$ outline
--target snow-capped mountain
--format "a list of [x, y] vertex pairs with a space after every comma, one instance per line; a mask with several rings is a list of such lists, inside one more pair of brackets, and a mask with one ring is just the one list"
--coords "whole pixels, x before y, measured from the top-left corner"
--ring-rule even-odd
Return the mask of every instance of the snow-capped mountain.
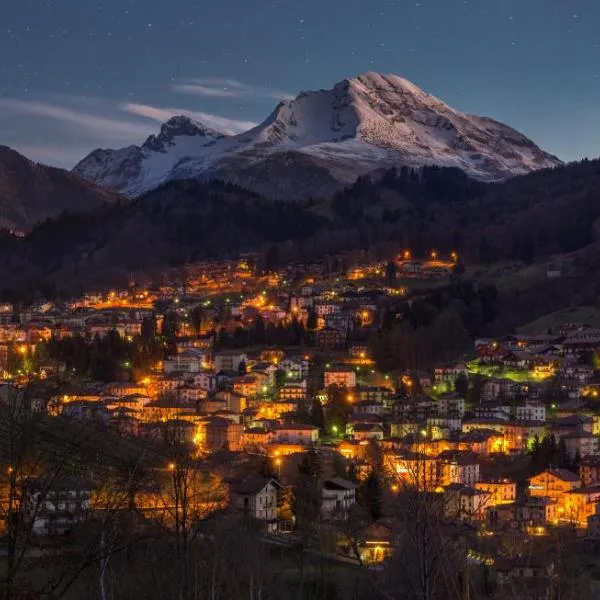
[[179, 162], [191, 156], [197, 156], [225, 136], [186, 116], [176, 116], [163, 124], [158, 135], [152, 135], [140, 146], [133, 145], [119, 150], [103, 149], [95, 150], [74, 168], [73, 172], [105, 188], [121, 192], [130, 196], [135, 196], [154, 188], [170, 178], [170, 174]]
[[354, 78], [343, 80], [329, 90], [302, 92], [294, 100], [280, 103], [266, 121], [247, 132], [234, 136], [224, 136], [184, 117], [177, 117], [164, 124], [158, 136], [151, 136], [141, 147], [133, 146], [120, 150], [96, 150], [75, 167], [76, 173], [96, 183], [129, 195], [138, 195], [172, 179], [197, 178], [220, 178], [233, 181], [267, 195], [295, 198], [328, 193], [355, 180], [357, 176], [385, 167], [437, 165], [460, 168], [474, 178], [487, 181], [495, 181], [560, 164], [560, 160], [546, 153], [517, 131], [492, 119], [461, 113], [398, 76], [367, 73]]

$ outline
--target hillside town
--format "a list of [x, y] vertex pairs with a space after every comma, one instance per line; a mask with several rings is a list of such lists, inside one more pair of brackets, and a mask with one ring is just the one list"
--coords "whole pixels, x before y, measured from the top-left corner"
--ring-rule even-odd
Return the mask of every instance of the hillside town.
[[[30, 306], [0, 304], [0, 395], [9, 420], [15, 418], [14, 406], [47, 429], [67, 431], [74, 441], [79, 427], [101, 433], [102, 452], [111, 447], [115, 462], [138, 451], [147, 475], [133, 491], [111, 473], [111, 489], [127, 493], [126, 506], [110, 504], [114, 512], [136, 509], [142, 522], [157, 520], [177, 532], [198, 529], [218, 516], [241, 515], [257, 524], [256, 535], [265, 543], [288, 549], [301, 542], [317, 556], [377, 572], [408, 551], [401, 533], [407, 520], [429, 519], [428, 536], [440, 537], [460, 557], [452, 568], [467, 590], [483, 572], [500, 592], [524, 585], [536, 599], [536, 590], [558, 585], [559, 557], [547, 555], [556, 538], [593, 556], [600, 546], [600, 331], [582, 323], [566, 323], [554, 331], [473, 339], [437, 354], [396, 366], [382, 355], [380, 336], [392, 312], [396, 325], [440, 286], [454, 285], [463, 269], [455, 252], [443, 259], [434, 251], [425, 259], [415, 259], [408, 250], [394, 261], [332, 269], [317, 263], [261, 273], [249, 254], [238, 261], [198, 264], [183, 278], [154, 287], [135, 286], [57, 302], [41, 301]], [[20, 531], [10, 522], [17, 504], [31, 540], [51, 540], [83, 526], [92, 514], [107, 510], [109, 493], [99, 465], [74, 468], [51, 484], [42, 469], [27, 471], [27, 460], [3, 464], [2, 500], [5, 529], [17, 539]], [[448, 328], [447, 337], [460, 336]]]

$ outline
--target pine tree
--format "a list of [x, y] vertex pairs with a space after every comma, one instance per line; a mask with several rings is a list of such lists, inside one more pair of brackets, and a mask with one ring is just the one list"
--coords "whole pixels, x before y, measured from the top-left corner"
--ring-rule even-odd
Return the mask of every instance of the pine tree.
[[315, 397], [313, 400], [311, 408], [310, 419], [311, 424], [319, 428], [323, 433], [325, 430], [325, 417], [322, 405], [319, 399]]
[[361, 489], [360, 494], [363, 506], [368, 512], [373, 520], [374, 521], [381, 519], [384, 515], [384, 488], [379, 474], [377, 470], [373, 469], [364, 483]]
[[454, 385], [456, 393], [460, 395], [462, 398], [466, 398], [468, 394], [469, 387], [469, 383], [467, 375], [461, 372], [455, 380]]

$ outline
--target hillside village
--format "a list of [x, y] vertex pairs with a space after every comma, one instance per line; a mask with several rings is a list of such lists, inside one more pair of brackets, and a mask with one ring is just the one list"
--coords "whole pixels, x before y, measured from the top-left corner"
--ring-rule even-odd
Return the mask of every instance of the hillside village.
[[[455, 254], [441, 260], [434, 251], [425, 260], [415, 260], [408, 250], [394, 262], [353, 266], [330, 274], [318, 262], [260, 275], [250, 254], [237, 261], [199, 264], [185, 279], [155, 288], [132, 287], [55, 303], [41, 302], [30, 307], [0, 304], [0, 397], [10, 419], [15, 405], [48, 428], [92, 427], [110, 442], [115, 461], [140, 451], [147, 477], [128, 496], [127, 509], [136, 508], [143, 522], [158, 520], [177, 531], [199, 527], [216, 515], [241, 515], [255, 521], [264, 542], [290, 548], [310, 531], [308, 546], [320, 556], [366, 568], [384, 568], [407, 550], [398, 531], [425, 506], [436, 533], [455, 544], [465, 542], [472, 580], [483, 569], [491, 574], [497, 590], [546, 585], [555, 575], [546, 560], [539, 562], [546, 543], [568, 533], [569, 543], [593, 555], [600, 543], [600, 331], [581, 323], [567, 323], [555, 331], [475, 339], [443, 349], [451, 360], [419, 359], [419, 368], [394, 368], [377, 341], [391, 308], [404, 301], [414, 310], [422, 296], [454, 281], [461, 266]], [[83, 526], [107, 499], [106, 480], [75, 466], [61, 486], [47, 485], [44, 473], [21, 473], [4, 452], [3, 513], [8, 519], [20, 501], [34, 537], [50, 539]], [[331, 534], [325, 547], [313, 543], [324, 532]], [[185, 510], [180, 495], [182, 484], [190, 493]], [[396, 314], [394, 324], [408, 317]], [[181, 523], [181, 510], [190, 522]]]

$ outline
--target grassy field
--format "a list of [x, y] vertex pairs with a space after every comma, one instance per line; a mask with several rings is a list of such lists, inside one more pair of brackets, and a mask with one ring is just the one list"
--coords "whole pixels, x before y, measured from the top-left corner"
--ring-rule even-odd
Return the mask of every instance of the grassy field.
[[582, 306], [578, 307], [570, 307], [545, 315], [534, 321], [525, 325], [517, 330], [520, 334], [528, 334], [545, 333], [549, 330], [556, 331], [562, 324], [569, 323], [586, 324], [592, 327], [600, 327], [600, 308], [591, 306]]

